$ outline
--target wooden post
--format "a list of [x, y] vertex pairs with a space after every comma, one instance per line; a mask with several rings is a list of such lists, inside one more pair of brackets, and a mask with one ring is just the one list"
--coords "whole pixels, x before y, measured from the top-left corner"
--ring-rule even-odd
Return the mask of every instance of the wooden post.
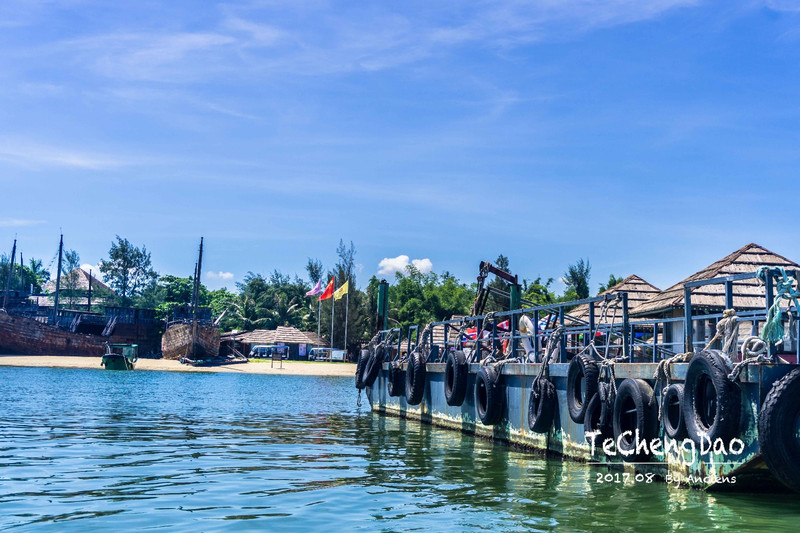
[[88, 291], [87, 308], [87, 312], [91, 312], [91, 307], [92, 285], [92, 269], [90, 269], [89, 274], [89, 284]]
[[56, 276], [56, 289], [54, 301], [54, 307], [53, 322], [57, 327], [58, 323], [58, 306], [59, 302], [60, 282], [62, 263], [63, 241], [63, 233], [60, 238], [57, 269]]
[[5, 291], [3, 300], [3, 304], [2, 308], [6, 309], [7, 306], [8, 296], [10, 290], [11, 278], [13, 274], [14, 265], [16, 250], [16, 245], [17, 241], [15, 237], [12, 249], [11, 260], [9, 266], [9, 271], [7, 277]]

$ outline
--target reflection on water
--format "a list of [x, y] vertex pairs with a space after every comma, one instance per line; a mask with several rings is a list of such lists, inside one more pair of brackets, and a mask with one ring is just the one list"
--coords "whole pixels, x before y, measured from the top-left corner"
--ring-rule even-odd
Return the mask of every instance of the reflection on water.
[[120, 373], [89, 370], [0, 368], [0, 529], [70, 531], [124, 529], [221, 530], [357, 529], [372, 530], [542, 530], [591, 531], [611, 526], [620, 531], [661, 531], [717, 528], [787, 530], [795, 524], [795, 496], [766, 495], [710, 495], [657, 483], [628, 486], [597, 482], [598, 470], [584, 465], [547, 460], [475, 438], [401, 419], [372, 415], [367, 407], [357, 408], [350, 379], [330, 378], [143, 372]]

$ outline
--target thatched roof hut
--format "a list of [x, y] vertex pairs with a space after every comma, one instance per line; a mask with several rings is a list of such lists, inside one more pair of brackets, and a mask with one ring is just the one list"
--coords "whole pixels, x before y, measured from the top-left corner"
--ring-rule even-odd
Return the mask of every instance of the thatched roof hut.
[[[600, 296], [610, 294], [628, 293], [628, 308], [632, 309], [642, 304], [661, 292], [658, 288], [637, 275], [630, 275], [621, 282], [601, 293]], [[589, 317], [590, 304], [582, 304], [570, 311], [566, 320], [567, 323], [575, 323], [579, 324], [588, 323]], [[613, 311], [609, 311], [609, 315], [601, 322], [599, 304], [595, 303], [595, 318], [598, 323], [610, 324], [613, 316]], [[621, 322], [621, 308], [617, 312], [617, 322]]]
[[[755, 272], [760, 266], [779, 267], [793, 269], [800, 268], [798, 264], [755, 243], [750, 243], [670, 287], [643, 303], [631, 309], [631, 317], [656, 317], [672, 315], [676, 309], [683, 309], [684, 301], [684, 284], [688, 282], [710, 279], [729, 275]], [[733, 287], [733, 307], [738, 310], [747, 310], [764, 309], [766, 305], [763, 286], [756, 278], [734, 282]], [[719, 312], [725, 308], [725, 287], [723, 283], [691, 288], [691, 301], [693, 308], [705, 310], [709, 312]]]
[[[77, 268], [61, 276], [61, 288], [64, 289], [66, 285], [77, 291], [88, 291], [90, 277], [93, 292], [96, 291], [105, 292], [114, 296], [115, 292], [110, 287], [101, 281], [95, 276], [90, 274], [81, 268]], [[55, 292], [56, 284], [55, 280], [51, 280], [44, 285], [43, 290], [47, 293]]]
[[263, 344], [279, 344], [294, 345], [304, 344], [316, 346], [327, 346], [329, 343], [312, 332], [303, 332], [296, 328], [284, 326], [279, 326], [274, 330], [256, 330], [249, 332], [233, 332], [225, 334], [222, 338], [229, 339], [234, 337], [237, 342], [250, 345]]

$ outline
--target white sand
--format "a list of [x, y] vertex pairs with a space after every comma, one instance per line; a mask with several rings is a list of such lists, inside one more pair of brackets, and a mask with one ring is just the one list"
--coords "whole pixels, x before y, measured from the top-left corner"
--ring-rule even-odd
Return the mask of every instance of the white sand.
[[[181, 364], [178, 360], [151, 359], [139, 359], [135, 366], [135, 370], [150, 370], [192, 372], [230, 372], [262, 374], [330, 376], [341, 376], [354, 377], [356, 364], [351, 363], [311, 362], [283, 361], [282, 367], [276, 362], [274, 368], [270, 361], [209, 367], [195, 367]], [[53, 356], [30, 356], [0, 355], [0, 366], [101, 369], [101, 357]]]

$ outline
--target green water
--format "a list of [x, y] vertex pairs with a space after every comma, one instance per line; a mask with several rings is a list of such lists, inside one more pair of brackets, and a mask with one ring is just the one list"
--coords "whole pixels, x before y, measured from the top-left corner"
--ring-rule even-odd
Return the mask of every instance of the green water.
[[596, 482], [601, 470], [577, 464], [546, 460], [464, 435], [408, 421], [371, 414], [367, 404], [358, 409], [351, 379], [305, 377], [51, 369], [0, 368], [0, 529], [27, 531], [108, 531], [131, 530], [186, 531], [475, 531], [665, 531], [719, 529], [743, 531], [797, 531], [800, 517], [800, 495], [714, 495], [657, 484], [617, 485]]

